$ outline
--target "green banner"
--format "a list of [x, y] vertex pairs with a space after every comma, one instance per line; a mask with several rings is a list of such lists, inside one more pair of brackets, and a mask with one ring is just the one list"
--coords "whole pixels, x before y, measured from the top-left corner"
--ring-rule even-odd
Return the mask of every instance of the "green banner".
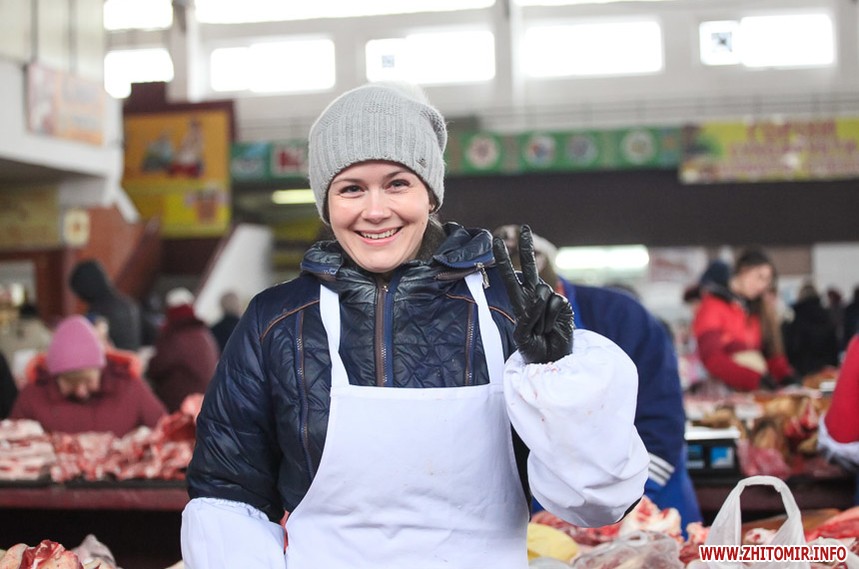
[[456, 138], [449, 148], [448, 173], [485, 173], [490, 174], [547, 171], [582, 171], [648, 168], [671, 169], [679, 165], [680, 145], [680, 128], [638, 128], [611, 130], [588, 130], [557, 132], [529, 132], [512, 135], [502, 135], [491, 133], [463, 133]]
[[[539, 171], [579, 171], [648, 168], [674, 169], [679, 163], [681, 133], [679, 128], [663, 128], [644, 127], [612, 130], [584, 130], [557, 132], [530, 132], [514, 134], [503, 134], [491, 132], [467, 132], [451, 133], [445, 156], [448, 174], [510, 174]], [[306, 141], [293, 140], [276, 142], [254, 142], [234, 143], [231, 150], [231, 176], [235, 182], [261, 182], [300, 178], [306, 178]]]
[[307, 166], [307, 142], [302, 140], [288, 140], [272, 142], [249, 142], [233, 143], [231, 150], [230, 171], [233, 180], [237, 182], [261, 182], [300, 178], [306, 178]]

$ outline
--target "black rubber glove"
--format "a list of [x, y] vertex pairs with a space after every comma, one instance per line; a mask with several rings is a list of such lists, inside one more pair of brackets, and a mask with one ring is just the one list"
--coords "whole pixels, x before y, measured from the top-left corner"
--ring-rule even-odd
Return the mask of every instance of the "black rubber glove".
[[514, 340], [518, 349], [527, 363], [547, 363], [559, 360], [572, 352], [573, 314], [571, 306], [567, 299], [556, 293], [550, 286], [540, 279], [537, 269], [531, 232], [527, 225], [523, 225], [520, 230], [519, 241], [519, 253], [522, 270], [522, 283], [517, 277], [512, 265], [508, 251], [502, 239], [495, 237], [493, 241], [493, 252], [514, 310], [517, 322], [514, 332]]

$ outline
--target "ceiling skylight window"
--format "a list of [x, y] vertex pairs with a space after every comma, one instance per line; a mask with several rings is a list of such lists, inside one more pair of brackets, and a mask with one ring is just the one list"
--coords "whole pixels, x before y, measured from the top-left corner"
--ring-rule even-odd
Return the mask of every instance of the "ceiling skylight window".
[[823, 14], [797, 14], [747, 17], [740, 20], [739, 32], [742, 39], [741, 59], [743, 64], [749, 67], [784, 67], [832, 65], [835, 59], [835, 46], [833, 25], [830, 16]]
[[568, 25], [531, 26], [525, 31], [522, 48], [522, 66], [527, 75], [538, 78], [573, 76], [619, 75], [652, 73], [661, 71], [663, 67], [663, 49], [660, 25], [654, 21], [585, 23]]
[[747, 17], [737, 21], [706, 21], [699, 26], [701, 62], [706, 65], [744, 65], [748, 67], [795, 67], [832, 65], [835, 60], [835, 36], [831, 18], [824, 14], [794, 14]]
[[235, 91], [248, 90], [250, 83], [250, 70], [249, 66], [251, 57], [249, 47], [237, 47], [233, 48], [221, 48], [213, 50], [210, 57], [210, 78], [211, 86], [214, 91]]
[[162, 81], [171, 81], [175, 75], [171, 57], [165, 48], [152, 48], [150, 49], [120, 50], [111, 51], [106, 54], [104, 64], [104, 78], [106, 91], [115, 98], [129, 97], [132, 83], [138, 83]]
[[369, 41], [366, 46], [366, 73], [369, 81], [399, 80], [425, 84], [446, 84], [475, 82], [491, 80], [495, 75], [495, 50], [493, 33], [487, 31], [450, 31], [412, 34], [404, 38], [394, 38]]
[[314, 91], [332, 88], [335, 83], [335, 50], [333, 42], [328, 39], [314, 39], [277, 42], [263, 42], [242, 47], [216, 49], [212, 52], [210, 60], [210, 75], [212, 89], [216, 91], [235, 91], [248, 90], [261, 93]]
[[300, 1], [246, 0], [239, 2], [232, 0], [196, 0], [196, 13], [198, 20], [204, 23], [235, 23], [300, 20], [320, 18], [345, 18], [393, 14], [428, 12], [442, 12], [484, 8], [493, 5], [495, 0], [411, 0], [407, 2], [400, 0], [324, 0]]
[[113, 31], [125, 29], [166, 29], [171, 26], [173, 13], [171, 0], [105, 0], [103, 10], [103, 18], [104, 28], [109, 31]]
[[620, 279], [644, 276], [650, 263], [650, 258], [647, 248], [643, 245], [618, 245], [616, 246], [564, 247], [559, 250], [555, 259], [555, 264], [559, 273], [566, 277], [584, 282], [607, 282]]

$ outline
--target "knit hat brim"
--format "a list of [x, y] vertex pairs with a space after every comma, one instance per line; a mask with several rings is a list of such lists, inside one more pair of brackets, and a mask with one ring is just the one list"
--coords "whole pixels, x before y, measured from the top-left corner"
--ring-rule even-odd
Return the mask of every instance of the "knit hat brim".
[[323, 112], [311, 128], [309, 139], [308, 166], [310, 184], [315, 196], [317, 208], [324, 222], [328, 222], [325, 205], [329, 186], [336, 175], [350, 166], [372, 160], [384, 160], [404, 165], [421, 178], [435, 197], [437, 209], [444, 201], [444, 151], [447, 141], [447, 131], [442, 114], [430, 105], [421, 91], [414, 87], [395, 84], [370, 84], [348, 91], [333, 101]]

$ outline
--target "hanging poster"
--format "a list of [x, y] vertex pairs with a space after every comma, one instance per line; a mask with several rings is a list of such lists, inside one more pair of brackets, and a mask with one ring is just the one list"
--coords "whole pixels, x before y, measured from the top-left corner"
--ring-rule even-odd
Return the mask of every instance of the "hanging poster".
[[30, 131], [37, 134], [82, 142], [94, 145], [101, 145], [104, 139], [105, 105], [106, 96], [102, 83], [39, 64], [32, 63], [27, 66], [27, 126]]
[[859, 177], [859, 118], [832, 118], [832, 119], [705, 123], [684, 127], [682, 137], [682, 154], [679, 172], [681, 182], [692, 184], [699, 183], [828, 180]]
[[126, 147], [123, 186], [143, 217], [160, 217], [163, 235], [174, 238], [216, 236], [223, 234], [228, 228], [230, 220], [230, 170], [229, 117], [227, 111], [215, 110], [157, 113], [126, 116], [125, 121]]
[[307, 140], [285, 140], [270, 142], [247, 142], [235, 143], [231, 145], [230, 173], [233, 180], [239, 182], [256, 182], [289, 179], [307, 179]]

